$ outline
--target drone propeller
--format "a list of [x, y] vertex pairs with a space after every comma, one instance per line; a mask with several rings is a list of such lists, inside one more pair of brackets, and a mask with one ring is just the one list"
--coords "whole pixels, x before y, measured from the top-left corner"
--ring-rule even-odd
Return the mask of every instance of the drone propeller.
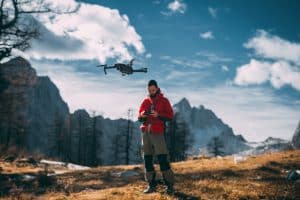
[[97, 67], [107, 67], [107, 64], [103, 64], [105, 65], [97, 65]]
[[129, 66], [132, 66], [135, 59], [131, 59], [129, 63]]
[[103, 67], [104, 69], [105, 76], [107, 73], [106, 68], [107, 70], [107, 64], [103, 64], [105, 65], [99, 65], [96, 67]]

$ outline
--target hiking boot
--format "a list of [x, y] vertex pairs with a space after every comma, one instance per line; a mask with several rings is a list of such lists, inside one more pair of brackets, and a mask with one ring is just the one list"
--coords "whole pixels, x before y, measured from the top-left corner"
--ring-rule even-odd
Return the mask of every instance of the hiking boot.
[[173, 194], [174, 192], [174, 187], [173, 189], [174, 181], [174, 174], [172, 170], [171, 169], [167, 169], [169, 170], [162, 171], [163, 179], [166, 186], [167, 186], [165, 191], [166, 191], [167, 194]]
[[153, 184], [149, 184], [147, 188], [143, 191], [145, 194], [150, 193], [152, 193], [156, 191], [156, 186]]
[[168, 184], [165, 191], [166, 191], [166, 193], [170, 195], [174, 194], [174, 189], [173, 184]]
[[156, 175], [156, 172], [154, 171], [148, 172], [146, 171], [145, 175], [145, 179], [148, 183], [148, 187], [142, 192], [147, 193], [151, 193], [156, 191], [156, 186], [157, 184], [155, 179]]

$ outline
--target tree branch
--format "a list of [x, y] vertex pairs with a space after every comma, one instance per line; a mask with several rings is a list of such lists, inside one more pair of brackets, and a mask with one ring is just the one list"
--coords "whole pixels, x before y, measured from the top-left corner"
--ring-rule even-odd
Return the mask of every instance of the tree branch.
[[[14, 11], [14, 15], [13, 19], [5, 24], [0, 23], [2, 24], [1, 25], [0, 29], [6, 29], [11, 27], [17, 22], [19, 10], [18, 11], [18, 6], [16, 5], [18, 5], [16, 0], [12, 0], [12, 3]], [[4, 0], [3, 1], [4, 3]], [[3, 17], [3, 14], [2, 15]]]

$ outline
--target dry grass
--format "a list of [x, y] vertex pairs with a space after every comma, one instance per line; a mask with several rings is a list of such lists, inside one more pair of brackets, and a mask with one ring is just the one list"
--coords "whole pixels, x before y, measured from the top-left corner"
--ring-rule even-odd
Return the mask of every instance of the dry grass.
[[[300, 183], [287, 181], [286, 179], [287, 171], [293, 169], [300, 169], [300, 150], [292, 150], [276, 153], [270, 153], [258, 156], [249, 157], [244, 161], [234, 165], [233, 158], [229, 156], [221, 159], [215, 158], [210, 159], [204, 158], [182, 162], [172, 163], [172, 167], [176, 175], [175, 195], [171, 196], [164, 194], [163, 189], [163, 185], [159, 185], [158, 192], [146, 195], [141, 192], [147, 186], [143, 179], [143, 165], [98, 167], [90, 170], [68, 172], [57, 176], [57, 183], [46, 188], [37, 193], [39, 189], [37, 185], [33, 183], [31, 187], [36, 187], [34, 191], [28, 191], [16, 192], [15, 196], [19, 196], [22, 199], [96, 199], [129, 199], [127, 200], [137, 199], [200, 199], [300, 199]], [[10, 164], [1, 162], [0, 165], [3, 169], [2, 173], [25, 173], [29, 172], [34, 173], [40, 169], [31, 167], [23, 168], [14, 167]], [[112, 172], [119, 172], [126, 170], [135, 170], [139, 175], [130, 178], [116, 177], [111, 175]], [[10, 199], [14, 195], [10, 194], [2, 197]]]

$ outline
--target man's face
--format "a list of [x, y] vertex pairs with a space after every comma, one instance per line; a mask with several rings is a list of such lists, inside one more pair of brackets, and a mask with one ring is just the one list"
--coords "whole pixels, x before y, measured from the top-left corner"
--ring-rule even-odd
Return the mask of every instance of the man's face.
[[152, 85], [150, 86], [148, 86], [148, 91], [150, 96], [154, 96], [156, 93], [158, 89], [156, 86]]

